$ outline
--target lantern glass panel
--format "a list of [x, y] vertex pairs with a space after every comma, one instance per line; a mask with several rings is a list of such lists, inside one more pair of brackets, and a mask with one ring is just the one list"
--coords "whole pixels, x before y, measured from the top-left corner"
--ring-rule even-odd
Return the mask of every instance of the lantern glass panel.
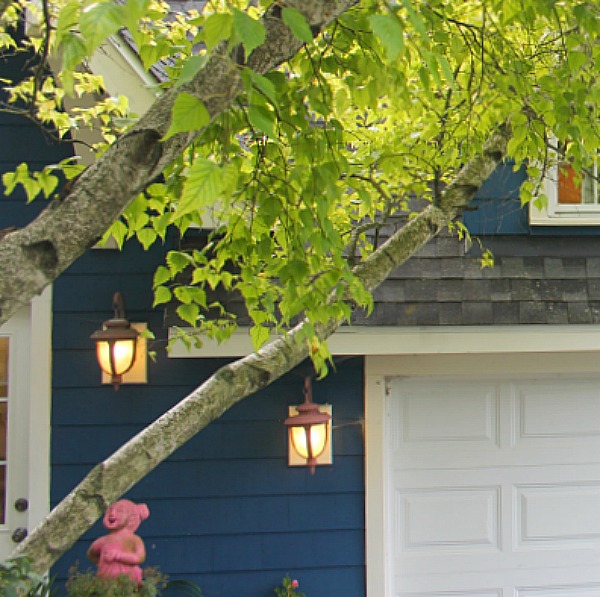
[[[327, 424], [319, 424], [310, 426], [310, 437], [313, 455], [312, 453], [313, 458], [316, 458], [322, 454], [325, 448], [327, 440]], [[308, 460], [310, 457], [308, 452], [307, 437], [308, 433], [306, 427], [291, 427], [291, 435], [294, 448], [301, 457]]]
[[[97, 355], [98, 361], [103, 371], [109, 375], [121, 375], [129, 370], [133, 363], [135, 355], [135, 339], [127, 339], [125, 340], [118, 340], [113, 343], [105, 341], [101, 341], [97, 342]], [[112, 348], [115, 370], [112, 370], [110, 353]]]

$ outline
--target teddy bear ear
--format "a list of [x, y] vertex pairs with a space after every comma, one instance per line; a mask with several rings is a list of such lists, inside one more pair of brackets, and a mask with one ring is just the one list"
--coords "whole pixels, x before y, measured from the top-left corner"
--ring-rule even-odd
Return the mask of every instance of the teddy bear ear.
[[149, 516], [149, 510], [146, 504], [138, 504], [138, 515], [139, 513], [140, 520], [144, 520], [148, 518]]

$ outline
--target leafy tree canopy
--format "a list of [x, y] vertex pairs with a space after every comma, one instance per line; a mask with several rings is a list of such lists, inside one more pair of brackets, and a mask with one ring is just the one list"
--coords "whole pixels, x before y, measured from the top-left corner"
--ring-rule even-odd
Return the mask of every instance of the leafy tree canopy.
[[[411, 217], [410, 198], [417, 196], [433, 203], [464, 162], [482, 151], [483, 143], [500, 124], [509, 122], [512, 135], [506, 155], [517, 163], [527, 162], [530, 180], [521, 191], [523, 201], [545, 202], [538, 183], [559, 154], [580, 170], [594, 160], [600, 144], [597, 119], [600, 97], [598, 74], [600, 20], [594, 2], [540, 0], [388, 1], [364, 0], [345, 12], [317, 37], [301, 11], [303, 3], [268, 0], [250, 3], [240, 0], [210, 0], [203, 8], [172, 16], [166, 3], [153, 0], [47, 0], [10, 4], [3, 14], [0, 45], [5, 53], [32, 51], [41, 59], [22, 82], [4, 82], [8, 97], [4, 107], [42, 122], [63, 139], [75, 128], [100, 127], [102, 139], [93, 149], [100, 154], [136, 120], [125, 98], [105, 97], [102, 78], [85, 69], [86, 61], [111, 35], [126, 27], [146, 68], [160, 61], [167, 66], [168, 81], [160, 86], [178, 88], [194, 77], [215, 54], [243, 80], [243, 91], [231, 109], [213, 119], [202, 100], [183, 90], [175, 98], [165, 139], [199, 129], [203, 131], [164, 171], [164, 176], [139, 193], [107, 233], [120, 243], [135, 236], [145, 248], [164, 237], [171, 225], [184, 234], [192, 226], [216, 226], [207, 248], [189, 253], [172, 251], [154, 276], [155, 306], [177, 298], [180, 319], [218, 339], [225, 339], [235, 326], [235, 318], [223, 310], [217, 319], [206, 317], [210, 292], [218, 286], [241, 293], [253, 323], [251, 334], [256, 347], [262, 346], [273, 330], [283, 330], [302, 312], [313, 323], [348, 317], [353, 303], [369, 308], [370, 296], [350, 268], [373, 251], [378, 229], [395, 216], [396, 223]], [[275, 71], [259, 74], [246, 65], [246, 58], [266, 40], [264, 16], [282, 19], [302, 45], [297, 55]], [[81, 167], [71, 161], [31, 173], [25, 163], [3, 178], [8, 193], [21, 183], [30, 198], [53, 195], [58, 184], [57, 169], [72, 178]], [[327, 351], [309, 325], [302, 340], [308, 343], [322, 372]], [[67, 95], [96, 97], [92, 107], [64, 110]], [[23, 43], [16, 43], [13, 30], [26, 15], [31, 26]], [[54, 57], [62, 64], [55, 78], [44, 64]], [[187, 284], [174, 283], [188, 269]]]
[[[4, 81], [3, 109], [40, 122], [61, 140], [88, 128], [97, 131], [96, 163], [85, 171], [75, 159], [33, 173], [25, 163], [2, 177], [7, 193], [22, 185], [29, 199], [57, 196], [60, 174], [73, 182], [29, 227], [0, 237], [0, 323], [55, 278], [103, 233], [120, 244], [135, 237], [145, 248], [164, 239], [170, 226], [186, 235], [192, 226], [214, 227], [206, 247], [189, 252], [171, 251], [154, 276], [155, 306], [177, 299], [180, 318], [213, 338], [225, 339], [235, 327], [235, 318], [210, 298], [212, 290], [236, 291], [243, 297], [254, 327], [250, 331], [256, 347], [301, 319], [288, 335], [220, 371], [90, 473], [18, 549], [34, 560], [36, 570], [44, 571], [100, 516], [104, 505], [119, 497], [176, 449], [239, 400], [274, 380], [310, 354], [320, 374], [326, 373], [328, 352], [324, 340], [357, 304], [369, 310], [373, 288], [444, 225], [468, 233], [455, 219], [501, 159], [525, 163], [530, 178], [521, 189], [522, 202], [545, 203], [541, 182], [548, 168], [565, 159], [578, 174], [595, 162], [600, 145], [598, 125], [600, 24], [596, 2], [541, 0], [400, 0], [209, 0], [199, 10], [173, 15], [166, 4], [153, 0], [0, 0], [0, 49], [6, 57], [18, 52], [34, 53], [23, 81]], [[146, 68], [159, 62], [169, 75], [157, 88], [158, 99], [144, 116], [130, 113], [127, 99], [107, 96], [102, 78], [88, 69], [88, 60], [110, 36], [128, 31]], [[378, 243], [382, 226], [398, 228], [385, 244]], [[25, 39], [14, 34], [27, 21]], [[206, 316], [209, 309], [218, 310], [218, 318]]]

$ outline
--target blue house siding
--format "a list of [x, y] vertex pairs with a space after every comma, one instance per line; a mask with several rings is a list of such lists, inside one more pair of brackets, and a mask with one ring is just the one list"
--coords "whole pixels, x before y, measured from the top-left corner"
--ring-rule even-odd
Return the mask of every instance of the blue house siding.
[[518, 235], [529, 234], [530, 230], [528, 219], [528, 208], [521, 205], [519, 194], [519, 189], [521, 185], [527, 178], [525, 166], [515, 170], [513, 161], [508, 161], [500, 164], [478, 191], [472, 203], [464, 213], [463, 220], [472, 235], [497, 235], [501, 234]]
[[[281, 421], [287, 416], [287, 405], [302, 402], [303, 377], [293, 372], [240, 403], [190, 441], [131, 490], [127, 497], [148, 503], [151, 514], [139, 529], [148, 551], [147, 566], [158, 566], [173, 579], [187, 579], [199, 583], [206, 597], [269, 596], [286, 573], [298, 578], [308, 597], [329, 596], [361, 597], [365, 595], [363, 432], [363, 369], [361, 357], [340, 363], [335, 373], [314, 385], [315, 401], [333, 403], [335, 466], [318, 468], [313, 477], [305, 469], [287, 467], [286, 431]], [[187, 394], [226, 361], [215, 359], [167, 359], [164, 350], [166, 335], [161, 312], [151, 310], [151, 274], [167, 248], [158, 247], [145, 254], [134, 242], [123, 251], [93, 250], [81, 258], [54, 285], [52, 445], [52, 504], [56, 504], [97, 463]], [[101, 386], [91, 334], [110, 314], [112, 294], [118, 290], [124, 295], [128, 319], [147, 322], [156, 336], [157, 362], [148, 361], [148, 385], [123, 385], [116, 394], [110, 386]], [[105, 532], [99, 522], [52, 570], [62, 581], [76, 559], [84, 570], [88, 565], [84, 554], [92, 539]]]
[[[20, 163], [25, 162], [29, 165], [30, 171], [36, 171], [73, 155], [72, 145], [67, 141], [57, 142], [38, 125], [21, 116], [1, 112], [0, 117], [0, 172], [0, 176], [7, 171], [14, 171]], [[21, 227], [30, 222], [48, 203], [42, 200], [25, 205], [26, 196], [23, 188], [20, 184], [10, 196], [2, 196], [0, 203], [0, 228]], [[31, 54], [25, 53], [7, 57], [0, 57], [0, 77], [16, 81], [20, 80], [24, 69], [32, 67]], [[6, 95], [0, 87], [0, 98], [6, 102]]]

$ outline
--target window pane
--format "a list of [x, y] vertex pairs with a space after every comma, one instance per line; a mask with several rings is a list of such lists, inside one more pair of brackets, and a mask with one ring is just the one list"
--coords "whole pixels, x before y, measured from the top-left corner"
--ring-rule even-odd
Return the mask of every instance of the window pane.
[[584, 176], [582, 183], [582, 202], [586, 204], [597, 204], [596, 189], [596, 182], [593, 175], [586, 174]]
[[581, 204], [581, 181], [575, 179], [575, 172], [571, 166], [559, 165], [558, 171], [558, 199], [560, 204]]

